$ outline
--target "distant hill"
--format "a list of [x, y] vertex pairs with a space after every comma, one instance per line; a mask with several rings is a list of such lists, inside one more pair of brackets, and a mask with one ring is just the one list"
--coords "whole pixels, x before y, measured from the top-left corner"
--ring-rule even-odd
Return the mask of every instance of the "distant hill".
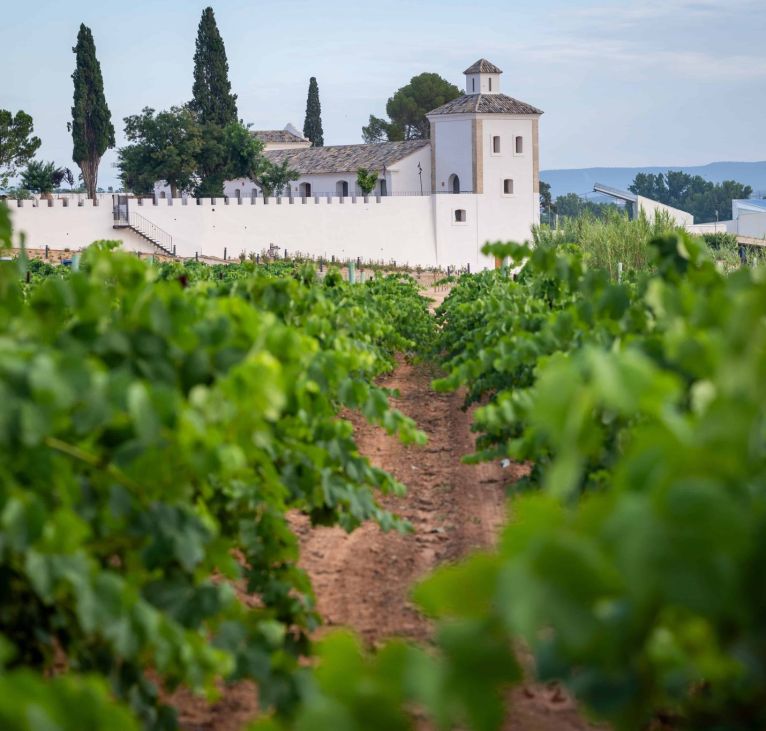
[[699, 166], [662, 166], [630, 168], [626, 167], [598, 167], [592, 168], [543, 170], [540, 174], [541, 179], [550, 184], [553, 198], [573, 192], [581, 195], [592, 192], [593, 184], [597, 182], [626, 191], [637, 173], [658, 173], [670, 170], [679, 170], [692, 175], [699, 175], [712, 182], [717, 183], [727, 180], [733, 180], [752, 187], [755, 194], [766, 196], [766, 161], [762, 162], [716, 162]]

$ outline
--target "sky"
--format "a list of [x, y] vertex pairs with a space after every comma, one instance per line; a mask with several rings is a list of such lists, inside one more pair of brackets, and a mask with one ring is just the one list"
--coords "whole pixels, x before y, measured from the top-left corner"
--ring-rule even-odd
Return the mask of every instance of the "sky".
[[[73, 47], [81, 21], [92, 29], [119, 145], [125, 144], [122, 119], [148, 106], [159, 110], [191, 99], [194, 44], [201, 11], [208, 4], [213, 6], [228, 56], [233, 91], [238, 95], [239, 116], [256, 129], [279, 129], [289, 122], [302, 129], [309, 76], [318, 77], [325, 144], [361, 143], [361, 128], [372, 114], [384, 117], [386, 100], [418, 72], [435, 71], [463, 89], [463, 70], [482, 56], [503, 68], [502, 92], [545, 110], [541, 122], [541, 165], [542, 169], [601, 166], [690, 165], [719, 161], [766, 161], [766, 0], [585, 0], [576, 2], [560, 0], [388, 0], [376, 3], [353, 1], [171, 0], [35, 0], [32, 5], [6, 3], [0, 39], [6, 61], [0, 84], [0, 108], [30, 113], [43, 143], [36, 157], [71, 167], [71, 138], [65, 127], [71, 116]], [[109, 151], [102, 162], [99, 186], [116, 184], [115, 151]]]

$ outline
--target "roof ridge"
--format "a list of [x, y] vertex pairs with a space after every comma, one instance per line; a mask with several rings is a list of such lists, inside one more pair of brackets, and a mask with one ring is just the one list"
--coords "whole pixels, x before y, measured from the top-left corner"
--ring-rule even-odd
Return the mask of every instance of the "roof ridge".
[[481, 58], [464, 71], [464, 74], [487, 73], [492, 73], [499, 74], [503, 73], [501, 69], [491, 62], [484, 58]]
[[464, 94], [429, 112], [428, 115], [468, 113], [501, 113], [542, 115], [543, 111], [527, 103], [505, 94], [499, 93], [485, 94], [480, 92], [472, 94]]

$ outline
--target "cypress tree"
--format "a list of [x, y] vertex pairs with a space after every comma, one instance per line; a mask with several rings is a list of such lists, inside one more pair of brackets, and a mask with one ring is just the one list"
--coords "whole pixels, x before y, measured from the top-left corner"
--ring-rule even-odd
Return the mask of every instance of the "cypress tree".
[[224, 44], [216, 23], [213, 8], [207, 7], [202, 13], [198, 29], [194, 59], [194, 74], [192, 110], [196, 112], [201, 123], [223, 126], [237, 121], [236, 95], [231, 93], [231, 87], [228, 77], [228, 64]]
[[72, 49], [76, 56], [76, 68], [72, 75], [74, 86], [71, 129], [73, 140], [73, 160], [80, 168], [89, 198], [94, 198], [96, 194], [99, 163], [106, 149], [115, 147], [114, 127], [111, 122], [111, 114], [106, 103], [100, 65], [97, 59], [95, 46], [91, 30], [81, 23], [76, 46]]
[[307, 100], [305, 121], [303, 130], [304, 136], [311, 141], [313, 147], [320, 147], [324, 145], [321, 117], [321, 107], [319, 98], [318, 85], [315, 77], [311, 77], [309, 85]]

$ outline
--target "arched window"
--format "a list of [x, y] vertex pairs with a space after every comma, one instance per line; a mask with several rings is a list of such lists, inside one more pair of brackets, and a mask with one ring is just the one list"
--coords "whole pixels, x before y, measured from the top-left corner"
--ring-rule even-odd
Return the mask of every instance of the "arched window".
[[503, 191], [505, 195], [513, 195], [514, 191], [514, 184], [513, 179], [505, 179], [503, 185]]
[[493, 154], [499, 154], [501, 151], [501, 140], [500, 136], [492, 136], [492, 150]]
[[347, 197], [349, 192], [348, 183], [346, 180], [341, 180], [336, 183], [336, 193], [339, 197], [343, 198]]
[[448, 180], [449, 191], [456, 194], [460, 192], [460, 182], [459, 177], [455, 174], [451, 174]]
[[462, 223], [466, 222], [466, 209], [456, 209], [454, 212], [454, 221], [457, 223]]
[[302, 197], [310, 197], [312, 193], [312, 188], [310, 182], [304, 182], [299, 185], [299, 192]]
[[522, 136], [516, 136], [515, 139], [515, 150], [516, 154], [522, 154], [523, 152], [523, 140]]

